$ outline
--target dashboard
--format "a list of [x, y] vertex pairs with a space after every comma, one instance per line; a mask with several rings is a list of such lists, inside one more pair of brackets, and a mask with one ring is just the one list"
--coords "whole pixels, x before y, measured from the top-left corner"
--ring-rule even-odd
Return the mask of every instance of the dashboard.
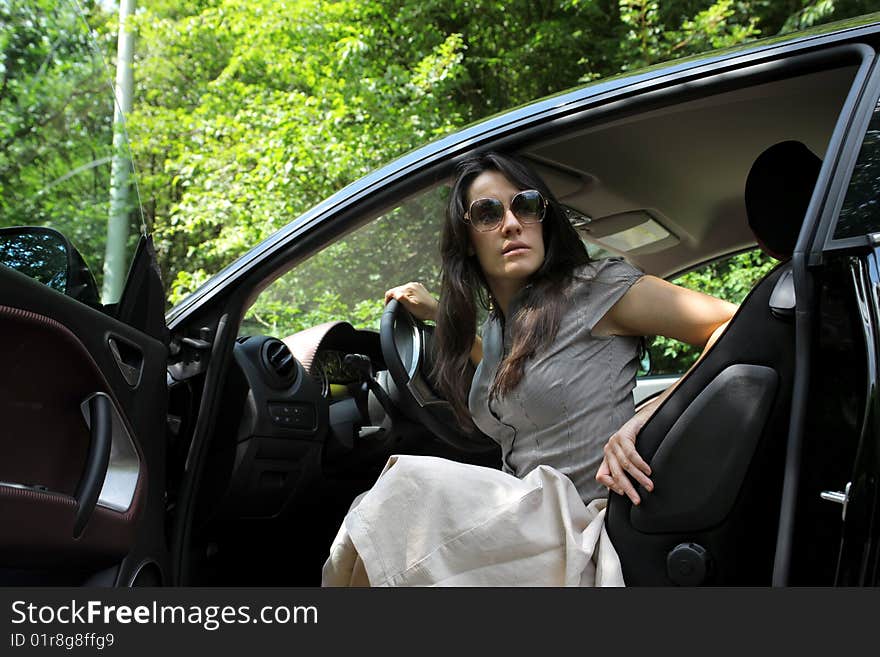
[[[462, 460], [463, 454], [437, 440], [431, 429], [412, 416], [403, 392], [395, 385], [383, 356], [379, 332], [356, 329], [345, 321], [314, 326], [282, 339], [265, 335], [239, 336], [234, 343], [231, 361], [219, 389], [219, 408], [209, 441], [193, 519], [194, 535], [204, 556], [199, 563], [208, 570], [224, 563], [227, 572], [236, 570], [243, 563], [266, 565], [266, 582], [278, 582], [270, 564], [284, 563], [286, 576], [297, 582], [319, 571], [329, 545], [353, 499], [373, 484], [392, 454], [413, 454]], [[474, 464], [497, 468], [501, 460], [495, 453], [467, 459]], [[281, 555], [292, 553], [309, 555], [291, 566]], [[200, 403], [197, 398], [186, 398], [191, 406]], [[279, 550], [277, 558], [267, 556], [274, 549]]]
[[[224, 383], [222, 407], [209, 456], [210, 492], [206, 494], [211, 515], [252, 519], [273, 518], [285, 513], [305, 480], [321, 478], [333, 461], [354, 454], [362, 460], [365, 452], [376, 452], [376, 461], [385, 461], [389, 447], [380, 440], [383, 424], [390, 428], [390, 421], [369, 388], [387, 377], [377, 332], [354, 329], [349, 323], [339, 322], [307, 329], [283, 340], [266, 335], [240, 336], [233, 347], [233, 364]], [[373, 440], [359, 440], [366, 427], [374, 431]]]
[[[314, 326], [282, 339], [266, 335], [240, 336], [233, 346], [233, 360], [222, 386], [220, 411], [211, 440], [195, 525], [221, 534], [236, 522], [270, 521], [264, 524], [279, 527], [317, 508], [315, 522], [338, 523], [354, 496], [370, 487], [392, 454], [399, 453], [463, 459], [461, 451], [436, 439], [434, 432], [411, 413], [410, 403], [393, 381], [383, 355], [378, 331], [358, 330], [345, 321]], [[467, 457], [470, 463], [497, 468], [500, 461], [495, 451]], [[233, 537], [233, 541], [245, 541], [245, 535]], [[327, 513], [328, 503], [336, 510]]]

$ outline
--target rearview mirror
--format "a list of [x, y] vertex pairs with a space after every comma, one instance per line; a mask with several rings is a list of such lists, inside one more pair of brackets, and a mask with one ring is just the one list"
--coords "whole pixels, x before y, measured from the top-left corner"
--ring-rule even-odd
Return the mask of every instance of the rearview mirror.
[[81, 255], [63, 234], [51, 228], [19, 226], [0, 229], [0, 263], [18, 271], [49, 287], [84, 303], [95, 306], [100, 305], [96, 281]]

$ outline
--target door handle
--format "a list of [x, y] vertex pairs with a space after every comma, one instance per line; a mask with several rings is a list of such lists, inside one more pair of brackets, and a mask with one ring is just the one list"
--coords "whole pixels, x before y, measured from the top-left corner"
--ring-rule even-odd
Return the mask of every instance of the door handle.
[[76, 506], [73, 538], [79, 538], [92, 515], [95, 509], [106, 475], [109, 463], [112, 441], [112, 403], [106, 394], [98, 393], [89, 399], [90, 427], [91, 439], [85, 469], [75, 492]]
[[120, 372], [128, 385], [133, 388], [136, 388], [140, 381], [143, 369], [144, 361], [143, 354], [140, 349], [119, 338], [111, 337], [108, 340], [108, 346]]
[[844, 492], [836, 491], [822, 491], [820, 494], [821, 499], [843, 505], [842, 512], [842, 520], [845, 520], [848, 504], [851, 485], [852, 482], [847, 482]]

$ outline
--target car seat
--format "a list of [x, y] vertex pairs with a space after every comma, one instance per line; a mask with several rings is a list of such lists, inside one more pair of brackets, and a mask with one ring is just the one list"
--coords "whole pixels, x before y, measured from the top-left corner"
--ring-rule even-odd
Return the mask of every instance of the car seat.
[[635, 481], [642, 503], [634, 507], [627, 497], [611, 493], [606, 518], [607, 530], [620, 558], [626, 585], [770, 585], [772, 575], [793, 382], [795, 347], [795, 301], [790, 259], [822, 162], [802, 142], [786, 141], [770, 147], [757, 158], [747, 177], [744, 196], [749, 224], [762, 250], [783, 261], [752, 288], [723, 334], [701, 361], [689, 372], [643, 427], [635, 446], [651, 467], [654, 492], [646, 493]]

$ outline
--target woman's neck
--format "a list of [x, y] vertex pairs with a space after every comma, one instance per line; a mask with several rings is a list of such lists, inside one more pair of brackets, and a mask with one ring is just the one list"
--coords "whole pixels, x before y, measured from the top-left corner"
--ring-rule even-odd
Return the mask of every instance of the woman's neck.
[[517, 281], [505, 280], [503, 281], [490, 281], [489, 286], [493, 296], [505, 320], [508, 316], [508, 310], [511, 302], [514, 297], [525, 285], [525, 281]]

